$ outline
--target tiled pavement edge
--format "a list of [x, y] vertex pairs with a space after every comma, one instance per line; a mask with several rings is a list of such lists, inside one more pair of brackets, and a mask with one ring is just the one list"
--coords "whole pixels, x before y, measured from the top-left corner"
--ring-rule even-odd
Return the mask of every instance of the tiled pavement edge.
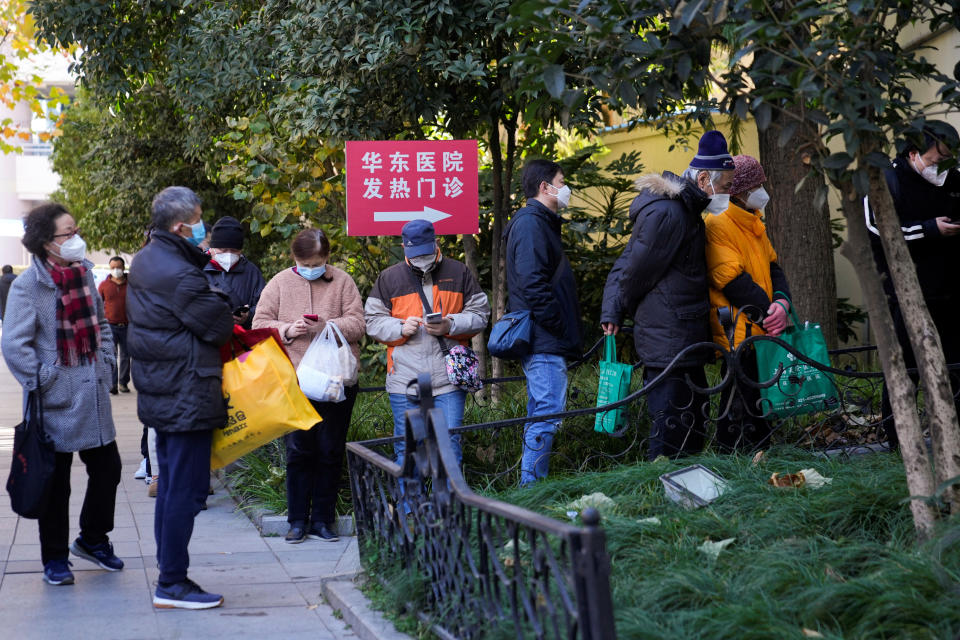
[[[142, 430], [136, 416], [136, 392], [111, 397], [123, 467], [122, 483], [118, 489], [115, 528], [111, 535], [115, 551], [126, 563], [123, 571], [111, 574], [82, 559], [71, 556], [77, 584], [54, 587], [43, 582], [36, 520], [21, 519], [11, 511], [6, 491], [0, 490], [0, 623], [3, 637], [35, 640], [77, 638], [146, 640], [176, 638], [233, 638], [258, 637], [330, 639], [355, 638], [404, 638], [378, 615], [365, 609], [352, 584], [342, 579], [359, 571], [356, 537], [346, 537], [335, 543], [311, 540], [298, 545], [287, 545], [282, 538], [263, 537], [215, 479], [216, 493], [208, 498], [209, 509], [198, 516], [190, 546], [191, 562], [190, 576], [205, 589], [225, 595], [223, 607], [204, 611], [154, 610], [151, 600], [157, 576], [153, 530], [153, 499], [148, 497], [146, 484], [132, 477], [140, 462], [139, 444]], [[21, 420], [21, 390], [0, 359], [0, 480], [5, 481], [11, 460], [12, 427]], [[74, 455], [70, 505], [71, 539], [77, 535], [79, 512], [86, 486], [84, 466]], [[333, 591], [345, 593], [336, 606], [355, 606], [357, 611], [337, 612], [322, 596], [324, 578], [337, 578]]]

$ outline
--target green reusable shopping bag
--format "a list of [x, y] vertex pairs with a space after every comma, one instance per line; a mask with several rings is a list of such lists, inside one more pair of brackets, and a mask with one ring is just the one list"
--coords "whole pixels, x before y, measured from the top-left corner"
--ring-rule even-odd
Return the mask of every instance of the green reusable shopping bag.
[[[617, 357], [615, 336], [609, 334], [605, 339], [603, 359], [600, 363], [597, 402], [598, 407], [621, 400], [629, 394], [631, 378], [633, 369], [632, 365], [618, 362]], [[609, 433], [613, 433], [627, 424], [627, 406], [619, 408], [597, 413], [595, 417], [595, 431]]]
[[[772, 379], [782, 364], [783, 370], [777, 383], [761, 390], [763, 409], [775, 417], [785, 417], [832, 409], [838, 404], [838, 390], [831, 375], [801, 361], [781, 346], [771, 341], [759, 340], [753, 343], [756, 350], [759, 381], [763, 382]], [[793, 326], [787, 328], [778, 338], [809, 358], [826, 366], [831, 366], [827, 346], [819, 324], [800, 323], [790, 302], [790, 314], [793, 320]]]

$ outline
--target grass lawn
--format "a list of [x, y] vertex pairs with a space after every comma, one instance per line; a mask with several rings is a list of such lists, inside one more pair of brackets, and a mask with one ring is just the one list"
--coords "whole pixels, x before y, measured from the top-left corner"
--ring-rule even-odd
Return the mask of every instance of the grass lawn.
[[[642, 463], [604, 472], [557, 477], [527, 489], [499, 492], [497, 498], [561, 519], [568, 518], [566, 505], [585, 494], [602, 491], [615, 505], [601, 509], [612, 566], [611, 583], [619, 639], [665, 639], [911, 638], [955, 638], [960, 630], [960, 556], [956, 543], [960, 538], [960, 519], [949, 520], [933, 541], [917, 546], [908, 507], [902, 500], [908, 495], [900, 456], [885, 453], [840, 460], [826, 460], [795, 449], [779, 449], [754, 466], [749, 457], [705, 455], [682, 460]], [[689, 512], [667, 500], [657, 476], [699, 462], [728, 480], [728, 490], [710, 506]], [[790, 473], [810, 467], [833, 481], [821, 489], [779, 489], [766, 484], [772, 472]], [[717, 542], [734, 538], [715, 559], [699, 549], [707, 541]]]

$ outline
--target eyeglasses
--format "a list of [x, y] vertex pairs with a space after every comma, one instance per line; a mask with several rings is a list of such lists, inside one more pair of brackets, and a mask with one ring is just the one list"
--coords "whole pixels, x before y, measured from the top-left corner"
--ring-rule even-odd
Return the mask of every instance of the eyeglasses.
[[81, 228], [77, 228], [72, 231], [59, 234], [54, 234], [52, 238], [71, 238], [75, 235], [81, 234]]

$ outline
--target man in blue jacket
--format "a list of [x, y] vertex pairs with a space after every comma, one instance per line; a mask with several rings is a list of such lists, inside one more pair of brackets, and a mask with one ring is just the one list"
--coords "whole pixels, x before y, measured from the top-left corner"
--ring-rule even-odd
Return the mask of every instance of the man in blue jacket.
[[661, 455], [672, 457], [700, 452], [705, 441], [703, 405], [708, 399], [692, 389], [687, 379], [701, 388], [707, 387], [703, 366], [714, 351], [707, 349], [685, 350], [691, 345], [712, 340], [709, 322], [709, 299], [705, 252], [706, 235], [702, 212], [718, 215], [727, 209], [735, 165], [723, 135], [717, 131], [709, 131], [701, 137], [697, 154], [682, 177], [669, 172], [642, 176], [634, 184], [639, 194], [630, 205], [631, 237], [607, 278], [601, 317], [602, 328], [607, 335], [617, 333], [626, 315], [634, 317], [634, 346], [644, 365], [644, 385], [650, 387], [646, 397], [652, 423], [648, 446], [648, 459], [652, 460]]
[[218, 348], [231, 338], [234, 323], [231, 307], [225, 295], [211, 288], [202, 271], [208, 260], [197, 246], [206, 236], [198, 195], [186, 187], [167, 187], [154, 198], [152, 205], [153, 230], [148, 243], [134, 258], [128, 277], [127, 307], [128, 319], [128, 348], [133, 359], [133, 376], [138, 389], [138, 419], [156, 430], [159, 485], [156, 499], [154, 526], [160, 574], [153, 602], [156, 608], [205, 609], [222, 605], [222, 595], [207, 593], [186, 576], [189, 563], [188, 546], [195, 519], [205, 501], [209, 489], [212, 430], [224, 426], [227, 415], [222, 389], [222, 366]]
[[[528, 399], [527, 416], [547, 415], [564, 411], [567, 385], [566, 359], [581, 356], [581, 335], [580, 312], [573, 272], [561, 243], [561, 218], [557, 212], [568, 205], [572, 191], [564, 182], [564, 175], [559, 164], [545, 160], [533, 160], [526, 165], [521, 178], [527, 205], [518, 210], [504, 232], [506, 239], [506, 272], [508, 292], [508, 311], [530, 310], [534, 323], [530, 351], [521, 361], [527, 384]], [[525, 425], [520, 485], [526, 485], [547, 476], [554, 433], [560, 425], [560, 419], [531, 421]]]

